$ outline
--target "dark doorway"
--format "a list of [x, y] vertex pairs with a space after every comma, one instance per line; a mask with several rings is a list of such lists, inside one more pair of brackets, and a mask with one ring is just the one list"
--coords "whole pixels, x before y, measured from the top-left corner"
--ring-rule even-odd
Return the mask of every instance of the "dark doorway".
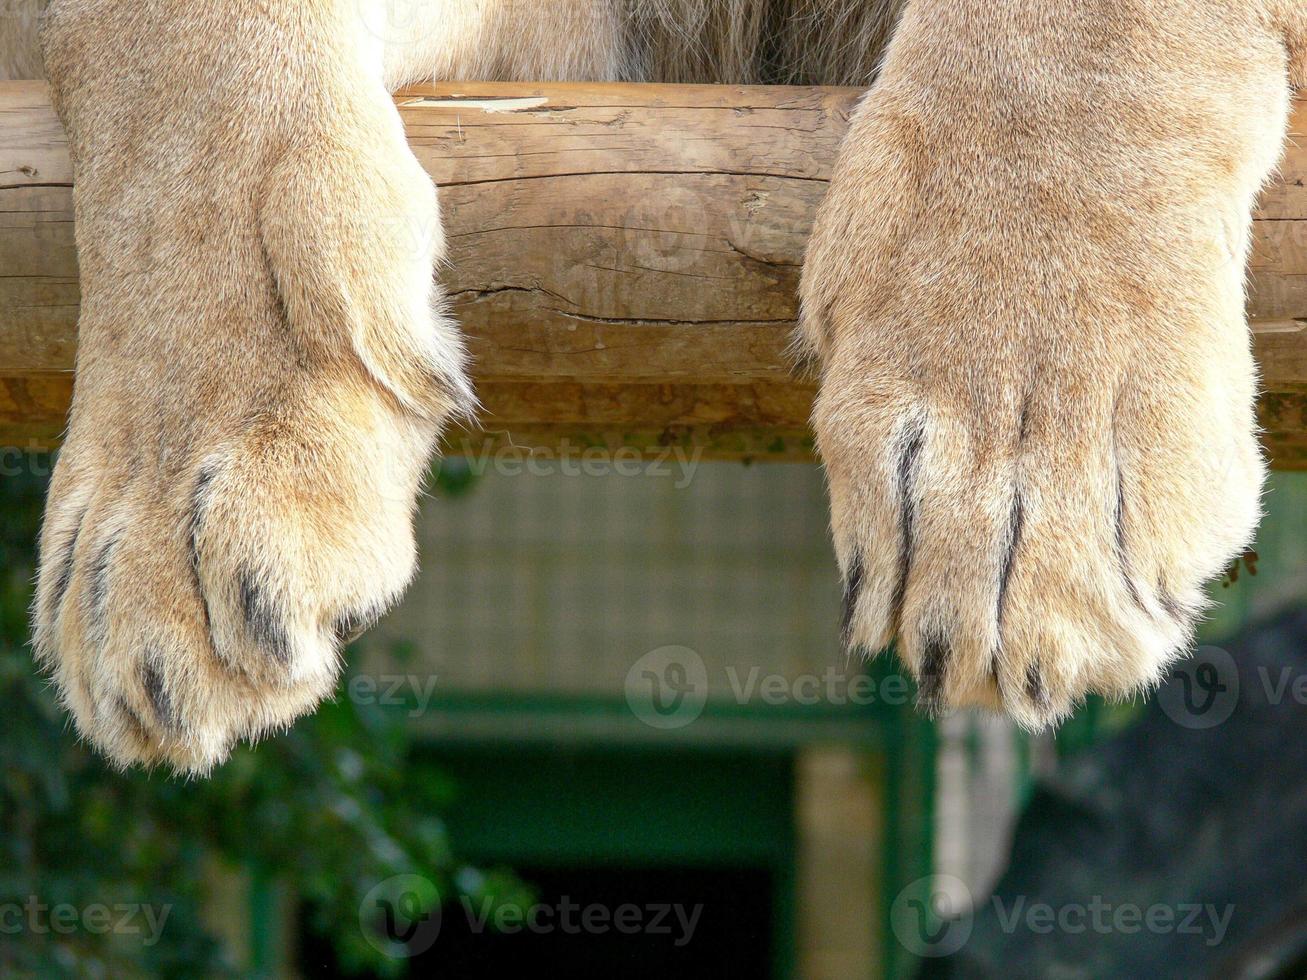
[[[738, 977], [742, 980], [765, 980], [773, 975], [773, 884], [768, 871], [748, 869], [628, 869], [600, 868], [517, 868], [517, 875], [535, 888], [536, 904], [527, 909], [515, 905], [502, 921], [510, 931], [498, 931], [486, 921], [491, 908], [468, 900], [447, 903], [441, 913], [438, 937], [430, 949], [408, 961], [409, 975], [484, 980], [544, 974], [563, 977], [650, 980]], [[343, 977], [328, 941], [305, 931], [301, 936], [301, 966], [308, 977]]]

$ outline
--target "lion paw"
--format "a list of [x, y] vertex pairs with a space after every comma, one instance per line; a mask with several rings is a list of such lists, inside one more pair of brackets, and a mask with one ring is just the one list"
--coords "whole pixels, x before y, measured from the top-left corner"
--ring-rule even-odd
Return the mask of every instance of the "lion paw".
[[[398, 116], [380, 81], [345, 66], [289, 60], [279, 72], [246, 77], [241, 67], [273, 56], [259, 51], [224, 52], [220, 25], [157, 23], [135, 5], [118, 5], [93, 18], [79, 6], [58, 5], [47, 29], [47, 67], [75, 157], [83, 301], [73, 413], [48, 497], [34, 614], [36, 648], [81, 733], [118, 764], [157, 763], [202, 773], [223, 760], [234, 744], [286, 726], [333, 692], [343, 643], [395, 602], [414, 572], [413, 512], [425, 466], [445, 420], [473, 405], [457, 330], [442, 313], [432, 271], [444, 251], [435, 188], [409, 151]], [[332, 36], [326, 12], [272, 7], [295, 23], [233, 44]], [[222, 18], [203, 6], [171, 11], [176, 18]], [[197, 60], [187, 39], [198, 34], [216, 39]], [[116, 39], [140, 33], [150, 39], [125, 51]]]
[[[62, 451], [49, 500], [36, 608], [38, 648], [80, 732], [118, 764], [167, 763], [180, 770], [205, 772], [226, 757], [235, 741], [282, 728], [333, 693], [343, 645], [380, 616], [402, 593], [414, 570], [412, 507], [432, 434], [430, 426], [391, 415], [379, 407], [322, 396], [317, 403], [259, 419], [220, 445], [187, 453], [172, 445], [179, 459], [107, 459], [78, 438]], [[95, 402], [78, 408], [94, 426]]]
[[1172, 414], [1144, 391], [1104, 392], [1078, 403], [1054, 388], [1006, 397], [1000, 380], [985, 411], [966, 411], [965, 397], [934, 378], [903, 384], [852, 379], [844, 368], [828, 375], [814, 418], [830, 484], [834, 535], [845, 583], [844, 638], [849, 647], [875, 652], [897, 638], [898, 652], [918, 680], [923, 708], [977, 706], [1002, 709], [1024, 726], [1036, 730], [1063, 719], [1088, 692], [1121, 697], [1159, 682], [1167, 666], [1191, 640], [1193, 622], [1205, 604], [1203, 585], [1243, 548], [1258, 517], [1262, 464], [1251, 432], [1207, 443], [1204, 428]]
[[1090, 213], [1042, 212], [1019, 202], [1020, 166], [986, 143], [983, 126], [959, 136], [957, 102], [923, 147], [923, 126], [889, 84], [860, 110], [817, 223], [804, 272], [802, 346], [821, 367], [821, 387], [812, 418], [828, 476], [835, 544], [845, 583], [844, 639], [848, 647], [874, 653], [893, 643], [918, 682], [924, 708], [997, 707], [1031, 730], [1058, 722], [1090, 692], [1119, 697], [1158, 683], [1168, 663], [1184, 649], [1206, 600], [1203, 586], [1247, 546], [1258, 519], [1265, 465], [1255, 436], [1254, 375], [1236, 262], [1222, 242], [1168, 240], [1145, 218], [1112, 226], [1113, 237], [1100, 244], [1084, 232], [1111, 202]]

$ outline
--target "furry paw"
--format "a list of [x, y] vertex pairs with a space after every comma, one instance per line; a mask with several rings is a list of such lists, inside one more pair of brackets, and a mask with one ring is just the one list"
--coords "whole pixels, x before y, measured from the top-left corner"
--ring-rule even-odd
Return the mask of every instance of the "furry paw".
[[[456, 329], [440, 312], [432, 271], [443, 249], [434, 187], [408, 151], [400, 123], [380, 81], [330, 65], [291, 64], [275, 79], [242, 74], [241, 65], [260, 64], [258, 51], [234, 58], [217, 43], [196, 58], [183, 39], [223, 34], [198, 8], [150, 12], [115, 4], [111, 14], [87, 21], [56, 10], [46, 42], [51, 82], [75, 152], [83, 300], [74, 406], [48, 499], [34, 616], [36, 647], [80, 733], [117, 764], [162, 764], [203, 773], [226, 757], [235, 742], [282, 728], [333, 692], [343, 644], [400, 596], [415, 568], [412, 514], [426, 464], [444, 420], [472, 404]], [[294, 30], [332, 36], [306, 12]], [[124, 36], [152, 38], [125, 51], [105, 40]]]
[[1250, 426], [1234, 431], [1216, 379], [1182, 406], [1123, 371], [1106, 377], [1067, 377], [1068, 366], [1041, 365], [1033, 351], [1009, 352], [1011, 360], [1032, 360], [1033, 375], [1017, 380], [956, 350], [910, 379], [890, 376], [852, 353], [837, 353], [828, 367], [814, 420], [829, 479], [834, 535], [845, 583], [843, 637], [850, 648], [876, 652], [897, 638], [898, 652], [919, 681], [921, 705], [928, 710], [957, 706], [999, 707], [1031, 730], [1063, 719], [1088, 692], [1122, 696], [1159, 682], [1167, 665], [1190, 642], [1192, 624], [1205, 603], [1202, 586], [1245, 546], [1257, 518], [1262, 465]]
[[[1239, 123], [1198, 127], [1230, 134], [1229, 157], [1252, 161], [1239, 173], [1197, 160], [1177, 177], [1170, 144], [1153, 144], [1128, 113], [1112, 116], [1112, 145], [1132, 149], [1127, 182], [1113, 157], [1075, 136], [1088, 125], [1074, 91], [1017, 110], [1000, 106], [990, 118], [967, 78], [935, 106], [924, 95], [949, 83], [916, 76], [954, 58], [949, 37], [929, 37], [909, 12], [880, 83], [858, 114], [816, 225], [804, 274], [801, 347], [821, 368], [821, 387], [813, 419], [829, 482], [834, 540], [845, 583], [844, 640], [850, 648], [874, 654], [892, 642], [917, 680], [925, 709], [974, 706], [1002, 709], [1030, 730], [1055, 724], [1090, 692], [1120, 697], [1155, 684], [1187, 644], [1206, 597], [1203, 586], [1247, 546], [1259, 516], [1264, 464], [1254, 433], [1254, 369], [1243, 311], [1241, 279], [1253, 193], [1274, 158], [1276, 120], [1232, 110]], [[1046, 113], [1052, 135], [1011, 134], [1010, 115]]]

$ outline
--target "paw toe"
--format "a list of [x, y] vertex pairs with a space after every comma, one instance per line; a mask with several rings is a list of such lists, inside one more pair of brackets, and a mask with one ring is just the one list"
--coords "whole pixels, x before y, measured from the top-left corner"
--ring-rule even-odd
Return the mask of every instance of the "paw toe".
[[1023, 425], [1007, 434], [977, 434], [938, 411], [917, 425], [898, 424], [898, 435], [867, 441], [874, 447], [863, 461], [828, 460], [836, 541], [845, 573], [841, 634], [846, 647], [875, 646], [896, 636], [900, 654], [919, 683], [919, 707], [932, 713], [953, 707], [999, 708], [1034, 731], [1059, 723], [1090, 693], [1122, 697], [1150, 688], [1192, 640], [1192, 626], [1202, 606], [1202, 580], [1192, 559], [1178, 560], [1154, 540], [1171, 525], [1157, 526], [1151, 511], [1138, 502], [1138, 482], [1124, 479], [1110, 446], [1090, 437], [1075, 447], [1036, 444]]

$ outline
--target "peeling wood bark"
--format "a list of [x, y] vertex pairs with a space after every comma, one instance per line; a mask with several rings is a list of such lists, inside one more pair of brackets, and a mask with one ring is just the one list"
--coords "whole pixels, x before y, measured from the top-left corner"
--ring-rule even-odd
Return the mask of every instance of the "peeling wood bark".
[[[644, 451], [672, 444], [703, 452], [706, 458], [811, 459], [811, 383], [792, 378], [784, 356], [796, 310], [796, 290], [806, 238], [858, 91], [843, 89], [615, 85], [450, 84], [415, 87], [397, 97], [414, 151], [441, 188], [452, 263], [442, 273], [475, 357], [478, 388], [487, 409], [482, 432], [452, 434], [451, 450], [476, 454], [497, 446], [632, 446]], [[71, 173], [63, 135], [40, 83], [0, 83], [0, 443], [27, 448], [49, 445], [58, 438], [70, 394], [79, 296], [71, 214]], [[1291, 147], [1279, 182], [1266, 193], [1256, 224], [1250, 307], [1267, 393], [1259, 408], [1276, 465], [1307, 469], [1307, 149]], [[1307, 128], [1307, 109], [1297, 115], [1297, 129]]]

